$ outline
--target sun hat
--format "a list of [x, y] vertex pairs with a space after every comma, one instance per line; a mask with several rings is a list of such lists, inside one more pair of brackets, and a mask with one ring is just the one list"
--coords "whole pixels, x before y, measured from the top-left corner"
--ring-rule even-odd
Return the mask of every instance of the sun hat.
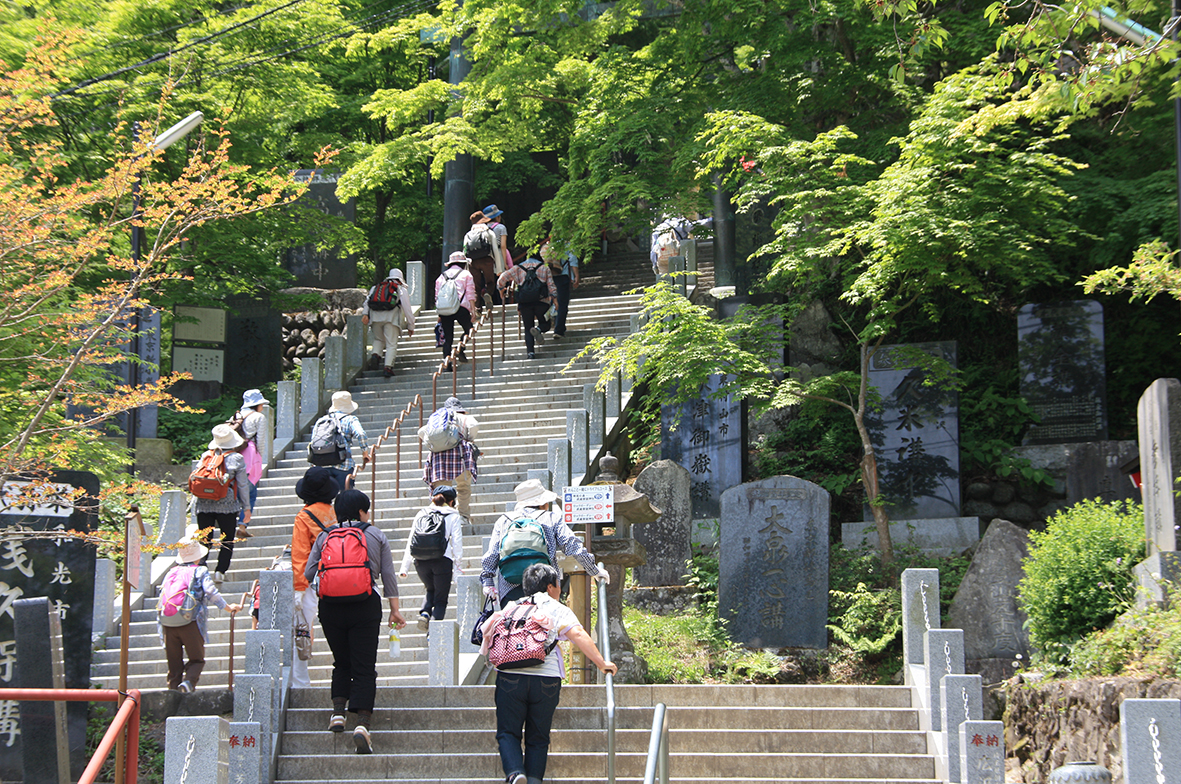
[[558, 495], [544, 488], [538, 479], [529, 479], [514, 487], [514, 492], [518, 508], [543, 506], [558, 500]]
[[258, 389], [248, 389], [243, 394], [243, 408], [253, 408], [259, 405], [265, 404], [269, 405], [269, 401], [264, 397]]
[[459, 399], [454, 396], [446, 398], [443, 408], [451, 410], [455, 412], [466, 413], [466, 411]]
[[486, 223], [491, 219], [481, 211], [476, 211], [470, 216], [469, 220], [474, 224], [481, 223]]
[[346, 414], [352, 413], [358, 408], [358, 404], [353, 401], [350, 392], [342, 390], [334, 393], [332, 396], [332, 404], [331, 409]]
[[220, 449], [224, 450], [235, 449], [245, 444], [245, 439], [234, 430], [225, 424], [219, 424], [212, 429], [213, 440], [208, 445], [208, 449]]
[[208, 548], [195, 539], [196, 529], [196, 525], [188, 526], [185, 537], [178, 544], [177, 548], [176, 563], [181, 564], [193, 563], [205, 557], [208, 553]]
[[315, 503], [331, 503], [340, 492], [339, 483], [331, 473], [324, 467], [314, 466], [309, 468], [303, 477], [296, 482], [295, 489], [296, 495], [308, 504]]
[[387, 279], [393, 279], [397, 280], [402, 283], [405, 283], [405, 279], [401, 270], [397, 268], [390, 268], [388, 276], [387, 274]]
[[447, 262], [447, 266], [450, 266], [458, 264], [468, 264], [468, 259], [463, 251], [456, 251], [451, 253]]
[[498, 209], [496, 205], [492, 204], [485, 207], [482, 211], [485, 216], [490, 220], [495, 218], [503, 214], [503, 211]]

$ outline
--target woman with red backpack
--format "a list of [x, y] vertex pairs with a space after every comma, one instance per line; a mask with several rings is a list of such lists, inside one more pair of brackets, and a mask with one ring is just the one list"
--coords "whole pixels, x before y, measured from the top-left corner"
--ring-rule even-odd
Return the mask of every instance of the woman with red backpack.
[[370, 727], [376, 695], [376, 661], [382, 615], [381, 599], [374, 589], [379, 575], [390, 610], [388, 626], [399, 629], [407, 625], [399, 609], [398, 590], [390, 546], [384, 532], [369, 523], [370, 498], [359, 490], [345, 490], [336, 497], [334, 504], [337, 524], [318, 536], [307, 559], [304, 576], [315, 584], [319, 598], [319, 622], [333, 655], [331, 694], [333, 708], [328, 730], [342, 733], [346, 727], [346, 711], [358, 714], [353, 736], [358, 753], [372, 754]]

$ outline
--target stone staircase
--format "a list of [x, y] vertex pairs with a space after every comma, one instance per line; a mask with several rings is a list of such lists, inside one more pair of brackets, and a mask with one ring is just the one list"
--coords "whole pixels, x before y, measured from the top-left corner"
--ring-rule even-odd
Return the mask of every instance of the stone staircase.
[[[540, 346], [535, 360], [526, 360], [523, 341], [518, 338], [515, 308], [507, 312], [506, 358], [501, 359], [501, 325], [497, 310], [494, 376], [488, 378], [488, 331], [485, 327], [475, 348], [466, 353], [479, 358], [475, 398], [471, 393], [471, 364], [462, 364], [457, 375], [458, 396], [481, 423], [479, 473], [472, 495], [472, 525], [465, 530], [464, 567], [467, 574], [478, 574], [482, 542], [498, 515], [514, 500], [512, 488], [527, 477], [527, 470], [546, 467], [548, 438], [566, 436], [565, 410], [582, 407], [582, 385], [597, 381], [597, 366], [585, 359], [565, 373], [560, 372], [589, 340], [604, 335], [622, 336], [628, 333], [630, 316], [638, 311], [637, 295], [574, 299], [571, 306], [566, 336], [561, 342], [548, 338]], [[229, 601], [239, 601], [254, 579], [290, 541], [291, 522], [303, 503], [294, 495], [294, 485], [306, 470], [306, 435], [262, 480], [250, 530], [254, 538], [238, 543], [222, 592]], [[395, 376], [387, 380], [378, 373], [363, 373], [349, 389], [359, 406], [356, 413], [372, 442], [416, 394], [422, 395], [427, 417], [432, 409], [430, 376], [441, 357], [434, 345], [434, 312], [426, 311], [418, 316], [415, 336], [401, 341]], [[366, 468], [358, 487], [373, 497], [375, 522], [388, 536], [398, 567], [414, 514], [429, 501], [417, 453], [418, 412], [406, 422], [401, 463], [395, 460], [393, 439], [381, 448], [377, 462], [376, 493], [371, 492], [373, 474]], [[132, 613], [129, 687], [144, 690], [165, 688], [166, 661], [155, 628], [156, 599], [145, 599], [144, 607]], [[401, 658], [395, 662], [379, 656], [379, 686], [426, 684], [427, 656], [425, 635], [412, 623], [403, 632]], [[212, 608], [202, 688], [226, 686], [229, 651], [229, 615]], [[105, 687], [115, 687], [118, 670], [118, 634], [95, 653], [91, 679]], [[309, 673], [314, 684], [329, 685], [332, 657], [324, 639], [316, 639]], [[404, 615], [411, 620], [421, 606], [424, 590], [413, 572], [399, 586]], [[244, 630], [251, 628], [247, 612], [236, 620], [235, 665], [240, 672]], [[452, 374], [441, 374], [437, 392], [439, 406], [452, 392]], [[395, 499], [395, 474], [401, 475], [401, 495]], [[454, 587], [447, 617], [455, 618]]]
[[[642, 781], [654, 705], [663, 701], [670, 709], [670, 779], [675, 782], [740, 781], [793, 784], [935, 784], [934, 763], [905, 686], [662, 686], [617, 686], [616, 777], [623, 782]], [[289, 709], [276, 780], [288, 784], [437, 781], [452, 784], [503, 781], [496, 748], [493, 686], [379, 689], [372, 731], [374, 755], [356, 756], [350, 733], [328, 733], [329, 710], [313, 689], [295, 692]], [[605, 686], [564, 685], [553, 727], [546, 781], [565, 784], [606, 780]]]

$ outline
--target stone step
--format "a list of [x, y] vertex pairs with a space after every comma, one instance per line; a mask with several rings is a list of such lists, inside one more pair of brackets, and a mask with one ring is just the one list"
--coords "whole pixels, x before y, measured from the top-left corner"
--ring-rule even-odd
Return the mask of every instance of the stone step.
[[[765, 777], [745, 777], [741, 780], [750, 784], [942, 784], [937, 778], [909, 778], [901, 779], [889, 778], [857, 779], [811, 778], [771, 778]], [[495, 777], [479, 778], [418, 779], [392, 777], [382, 779], [383, 784], [421, 784], [425, 781], [444, 781], [448, 784], [503, 784], [504, 778], [499, 773]], [[546, 781], [552, 784], [602, 784], [602, 778], [590, 779], [583, 777], [551, 776], [547, 769]], [[676, 771], [670, 771], [669, 784], [712, 784], [719, 781], [721, 777], [684, 777], [675, 775]], [[333, 778], [333, 784], [372, 784], [373, 779], [357, 779]], [[643, 776], [631, 777], [617, 775], [616, 781], [620, 784], [642, 784]], [[283, 780], [281, 784], [324, 784], [319, 780], [295, 780]]]

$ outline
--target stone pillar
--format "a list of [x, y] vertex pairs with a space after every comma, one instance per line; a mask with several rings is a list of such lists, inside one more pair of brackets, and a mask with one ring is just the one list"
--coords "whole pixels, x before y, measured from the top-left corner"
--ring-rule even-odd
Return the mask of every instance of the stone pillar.
[[964, 675], [964, 643], [962, 630], [954, 629], [933, 629], [925, 633], [924, 640], [926, 671], [928, 680], [927, 689], [931, 731], [937, 732], [942, 730], [942, 709], [940, 699], [940, 684], [944, 675]]
[[[44, 597], [14, 600], [12, 614], [15, 637], [15, 654], [17, 662], [14, 687], [25, 689], [65, 687], [60, 617], [55, 612], [51, 613], [49, 599]], [[66, 720], [66, 702], [20, 701], [19, 717], [23, 780], [27, 784], [54, 784], [70, 780], [69, 743]]]
[[329, 394], [345, 387], [344, 377], [345, 369], [345, 337], [338, 335], [333, 335], [326, 338], [324, 356], [325, 392]]
[[904, 672], [907, 684], [912, 685], [907, 665], [922, 665], [924, 661], [923, 635], [929, 629], [937, 629], [941, 627], [939, 597], [939, 573], [937, 569], [908, 569], [903, 572], [901, 580], [903, 636], [904, 654]]
[[634, 490], [647, 496], [652, 505], [663, 511], [657, 521], [633, 527], [633, 536], [645, 548], [647, 563], [633, 567], [633, 576], [637, 584], [644, 586], [660, 586], [683, 585], [687, 569], [686, 563], [691, 557], [692, 514], [690, 493], [691, 475], [687, 469], [671, 460], [659, 460], [645, 467], [634, 483]]
[[261, 752], [263, 741], [263, 731], [259, 722], [255, 721], [246, 722], [234, 721], [229, 723], [228, 731], [229, 735], [228, 768], [229, 780], [234, 784], [269, 784], [269, 779], [264, 768], [264, 758]]
[[429, 686], [449, 686], [457, 684], [459, 668], [458, 659], [459, 647], [457, 622], [453, 620], [435, 620], [430, 623], [429, 646]]
[[425, 295], [426, 289], [426, 266], [423, 261], [413, 260], [406, 263], [407, 282], [410, 289], [410, 301], [412, 308], [425, 308], [426, 299]]
[[[980, 721], [968, 721], [960, 725], [959, 733], [961, 784], [1005, 784], [1004, 748], [1004, 722]], [[1148, 780], [1125, 778], [1127, 782]]]
[[[269, 675], [273, 683], [282, 685], [282, 644], [281, 633], [276, 630], [246, 630], [245, 635], [245, 650], [242, 671], [243, 675]], [[278, 717], [280, 712], [281, 693], [280, 688], [273, 688], [272, 693], [272, 716]], [[240, 676], [236, 676], [235, 681], [237, 685]]]
[[[299, 383], [294, 381], [280, 381], [277, 385], [276, 427], [277, 441], [282, 442], [294, 440], [299, 430], [299, 408], [300, 400]], [[276, 454], [276, 458], [282, 457]]]
[[257, 740], [259, 751], [258, 774], [263, 781], [269, 780], [268, 774], [272, 753], [273, 733], [278, 731], [279, 717], [276, 706], [281, 702], [274, 697], [280, 696], [276, 681], [269, 675], [255, 675], [236, 676], [234, 687], [234, 722], [258, 723], [260, 730]]
[[[541, 483], [544, 488], [552, 490], [552, 472], [547, 468], [545, 469], [528, 469], [526, 478], [530, 480], [535, 479]], [[515, 502], [508, 502], [508, 511], [511, 511], [515, 506]]]
[[588, 467], [588, 447], [587, 443], [588, 429], [588, 412], [584, 409], [566, 410], [566, 436], [570, 444], [571, 464], [571, 476], [579, 476], [585, 474]]
[[275, 421], [275, 410], [268, 405], [263, 408], [264, 421], [259, 436], [260, 455], [262, 460], [263, 470], [262, 476], [266, 476], [268, 468], [274, 464]]
[[361, 368], [366, 358], [367, 338], [367, 327], [362, 324], [362, 316], [358, 314], [345, 316], [346, 326], [345, 337], [346, 341], [345, 360], [345, 368], [350, 372]]
[[165, 762], [164, 781], [171, 782], [183, 781], [187, 784], [228, 784], [228, 759], [229, 723], [220, 717], [212, 716], [173, 716], [166, 719], [165, 740]]
[[983, 721], [982, 679], [980, 675], [944, 675], [940, 680], [941, 721], [943, 728], [947, 767], [947, 779], [950, 784], [961, 783], [959, 735], [959, 726], [966, 721]]
[[698, 279], [696, 274], [698, 270], [696, 240], [690, 238], [680, 241], [680, 254], [685, 258], [685, 271], [691, 274], [686, 277], [688, 287], [693, 287], [697, 285]]
[[94, 603], [92, 615], [92, 642], [96, 643], [112, 633], [115, 627], [114, 601], [121, 588], [121, 583], [117, 578], [115, 561], [105, 558], [97, 558], [96, 563], [94, 590]]
[[614, 371], [608, 378], [605, 394], [605, 416], [608, 418], [616, 418], [620, 416], [621, 408], [621, 393], [620, 374]]
[[602, 445], [605, 438], [605, 397], [603, 393], [597, 390], [595, 384], [585, 384], [583, 388], [583, 407], [588, 413], [588, 447], [592, 449]]
[[301, 367], [301, 392], [299, 422], [299, 431], [307, 428], [319, 415], [323, 392], [323, 382], [321, 372], [321, 362], [320, 358], [303, 357]]
[[1133, 699], [1124, 699], [1120, 706], [1120, 735], [1123, 765], [1123, 780], [1128, 783], [1137, 782], [1176, 781], [1181, 778], [1181, 701], [1174, 699]]
[[552, 475], [552, 483], [551, 490], [561, 495], [564, 489], [570, 485], [571, 479], [571, 444], [569, 440], [564, 438], [549, 438], [548, 443], [548, 465]]
[[478, 617], [484, 607], [484, 597], [477, 568], [475, 574], [457, 575], [455, 579], [456, 587], [456, 614], [458, 626], [459, 648], [459, 653], [478, 653], [479, 647], [471, 643], [471, 635]]
[[675, 291], [682, 296], [686, 296], [685, 258], [680, 255], [669, 258], [669, 273], [672, 285]]
[[282, 638], [283, 653], [282, 660], [283, 666], [292, 666], [293, 642], [294, 589], [291, 572], [284, 570], [264, 570], [259, 572], [260, 600], [258, 630], [278, 630]]
[[165, 490], [160, 497], [158, 533], [155, 544], [168, 546], [177, 544], [183, 537], [185, 529], [189, 494], [179, 490]]

